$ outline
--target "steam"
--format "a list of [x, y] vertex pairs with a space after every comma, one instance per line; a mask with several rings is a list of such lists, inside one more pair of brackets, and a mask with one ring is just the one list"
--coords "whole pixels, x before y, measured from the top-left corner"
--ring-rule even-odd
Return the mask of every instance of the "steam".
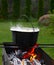
[[9, 24], [11, 25], [10, 28], [11, 26], [10, 30], [12, 31], [16, 31], [27, 32], [38, 32], [39, 30], [39, 28], [34, 28], [34, 30], [32, 26], [32, 28], [28, 27], [25, 27], [18, 23], [16, 24], [12, 24], [12, 22]]
[[34, 28], [35, 31], [33, 31], [33, 28], [22, 27], [16, 26], [18, 27], [11, 27], [10, 30], [12, 31], [16, 31], [27, 32], [38, 32], [40, 30], [38, 28]]

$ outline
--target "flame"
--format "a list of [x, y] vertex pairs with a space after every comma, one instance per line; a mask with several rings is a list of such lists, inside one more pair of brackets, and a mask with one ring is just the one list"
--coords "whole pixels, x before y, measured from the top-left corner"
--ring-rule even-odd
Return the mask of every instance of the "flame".
[[22, 61], [22, 65], [24, 65], [24, 58]]
[[[34, 58], [36, 61], [36, 59], [40, 60], [41, 58], [41, 54], [40, 53], [36, 54], [35, 52], [35, 48], [36, 50], [38, 48], [38, 44], [36, 44], [31, 48], [29, 49], [27, 53], [26, 53], [21, 57], [24, 59], [29, 59], [32, 64], [33, 65], [34, 65]], [[22, 62], [22, 64], [23, 64], [23, 63]]]
[[30, 57], [31, 55], [32, 57], [36, 55], [34, 51], [35, 51], [36, 48], [38, 48], [38, 44], [35, 44], [32, 48], [28, 50], [28, 52], [23, 55], [23, 56], [21, 57], [25, 59]]
[[34, 60], [37, 56], [37, 54], [32, 54], [30, 57], [30, 62], [33, 62], [33, 58]]

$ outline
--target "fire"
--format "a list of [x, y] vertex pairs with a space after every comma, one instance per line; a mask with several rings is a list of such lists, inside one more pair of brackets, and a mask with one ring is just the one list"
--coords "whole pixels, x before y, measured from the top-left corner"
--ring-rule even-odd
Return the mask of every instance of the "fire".
[[[29, 59], [32, 65], [34, 65], [38, 63], [36, 60], [40, 61], [41, 54], [40, 53], [36, 54], [35, 50], [38, 48], [38, 44], [35, 44], [32, 48], [28, 50], [28, 52], [23, 55], [22, 58], [25, 59]], [[41, 65], [40, 62], [39, 65]]]
[[30, 58], [30, 62], [33, 62], [33, 58], [34, 59], [38, 56], [36, 54], [32, 54], [32, 56]]
[[[11, 65], [13, 64], [14, 65], [41, 65], [40, 60], [39, 62], [41, 55], [39, 52], [38, 54], [34, 51], [37, 50], [38, 46], [38, 44], [36, 44], [25, 53], [20, 50], [18, 50], [19, 54], [23, 54], [21, 55], [22, 56], [18, 55], [17, 50], [16, 48], [14, 58], [12, 58]], [[19, 53], [19, 51], [20, 51], [20, 52]], [[15, 57], [15, 55], [16, 55], [16, 56]], [[19, 56], [20, 56], [20, 57], [19, 58]]]
[[38, 48], [38, 44], [35, 44], [31, 49], [30, 48], [28, 52], [24, 54], [22, 58], [24, 58], [25, 59], [30, 57], [30, 56], [34, 58], [35, 57], [37, 56], [35, 52], [35, 49]]

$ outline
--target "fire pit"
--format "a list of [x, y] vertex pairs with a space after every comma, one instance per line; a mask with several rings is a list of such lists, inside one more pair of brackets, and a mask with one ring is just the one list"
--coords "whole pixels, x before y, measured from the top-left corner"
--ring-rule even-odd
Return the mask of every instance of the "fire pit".
[[[54, 60], [51, 59], [40, 47], [38, 47], [38, 45], [37, 45], [37, 48], [34, 49], [34, 46], [27, 51], [24, 51], [18, 48], [9, 48], [5, 46], [11, 46], [11, 45], [16, 46], [14, 42], [4, 42], [3, 44], [4, 44], [4, 48], [3, 48], [3, 54], [2, 54], [3, 65], [17, 65], [17, 64], [14, 64], [17, 63], [16, 61], [20, 61], [18, 63], [20, 63], [20, 65], [54, 65]], [[15, 62], [13, 60], [16, 60]], [[30, 53], [32, 53], [30, 54]], [[32, 62], [34, 62], [32, 63]], [[21, 63], [22, 63], [22, 64]], [[23, 64], [24, 63], [24, 64]], [[34, 64], [33, 64], [34, 63]], [[19, 65], [19, 64], [18, 65]]]
[[[12, 27], [10, 30], [12, 31], [13, 38], [13, 42], [4, 42], [3, 45], [4, 43], [3, 56], [2, 54], [3, 65], [54, 65], [52, 59], [41, 49], [37, 43], [37, 41], [39, 30], [38, 28], [33, 28], [35, 29], [29, 28], [21, 28], [17, 27], [16, 29], [16, 27]], [[12, 46], [12, 47], [11, 48], [11, 46]]]

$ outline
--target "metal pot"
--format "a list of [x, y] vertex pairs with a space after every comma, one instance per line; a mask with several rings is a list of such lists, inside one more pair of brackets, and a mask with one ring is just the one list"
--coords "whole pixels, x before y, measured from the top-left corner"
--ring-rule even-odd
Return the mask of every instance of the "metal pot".
[[22, 49], [26, 49], [24, 50], [28, 49], [34, 45], [37, 41], [39, 30], [39, 28], [33, 28], [35, 29], [31, 28], [26, 28], [22, 27], [24, 28], [16, 27], [11, 27], [11, 29], [10, 29], [12, 32], [13, 38], [13, 42], [14, 42]]

